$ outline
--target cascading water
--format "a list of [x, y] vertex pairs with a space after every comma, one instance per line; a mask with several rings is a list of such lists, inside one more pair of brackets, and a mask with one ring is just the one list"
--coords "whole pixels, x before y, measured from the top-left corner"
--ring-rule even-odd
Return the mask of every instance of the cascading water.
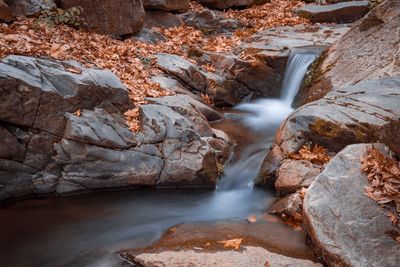
[[267, 151], [267, 145], [272, 142], [272, 139], [276, 130], [280, 124], [293, 110], [291, 106], [309, 66], [311, 65], [318, 55], [315, 51], [303, 53], [293, 53], [289, 59], [283, 83], [281, 97], [278, 99], [261, 99], [251, 103], [246, 103], [238, 105], [236, 109], [249, 113], [241, 120], [251, 131], [262, 132], [265, 137], [262, 141], [249, 146], [241, 155], [241, 156], [234, 164], [228, 165], [217, 185], [217, 190], [229, 190], [244, 189], [246, 188], [253, 189], [254, 181], [258, 174]]

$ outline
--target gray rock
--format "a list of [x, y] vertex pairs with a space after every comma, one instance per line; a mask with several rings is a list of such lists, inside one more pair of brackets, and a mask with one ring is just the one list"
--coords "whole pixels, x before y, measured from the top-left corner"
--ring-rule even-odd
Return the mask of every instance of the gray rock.
[[80, 109], [90, 109], [94, 107], [111, 105], [123, 112], [134, 107], [128, 96], [128, 91], [116, 76], [109, 71], [85, 68], [75, 62], [64, 62], [13, 55], [0, 60], [0, 96], [2, 104], [0, 108], [0, 120], [23, 126], [31, 126], [48, 132], [61, 137], [63, 133], [66, 120], [64, 116], [66, 112], [73, 113]]
[[352, 1], [350, 2], [342, 2], [334, 4], [328, 5], [317, 5], [311, 4], [300, 8], [296, 11], [299, 16], [308, 19], [313, 22], [343, 23], [348, 23], [353, 22], [359, 19], [369, 12], [369, 1]]
[[299, 192], [297, 192], [288, 195], [282, 198], [280, 198], [271, 205], [268, 209], [269, 213], [274, 215], [285, 216], [289, 218], [295, 218], [295, 216], [301, 216], [302, 210], [303, 200]]
[[158, 10], [176, 12], [186, 12], [189, 8], [189, 0], [143, 0], [143, 4], [145, 9], [148, 10]]
[[144, 28], [148, 28], [150, 29], [155, 27], [158, 28], [167, 28], [176, 27], [181, 25], [183, 21], [180, 15], [165, 11], [152, 10], [148, 10], [145, 15], [144, 24]]
[[299, 106], [321, 98], [332, 89], [354, 84], [364, 81], [396, 76], [400, 76], [400, 53], [398, 53], [398, 22], [400, 19], [400, 1], [389, 0], [384, 2], [380, 5], [373, 9], [363, 18], [353, 26], [351, 30], [336, 43], [314, 64], [312, 69], [299, 93], [296, 105]]
[[222, 33], [232, 32], [237, 29], [246, 26], [242, 22], [235, 19], [226, 19], [223, 15], [218, 12], [207, 9], [202, 10], [197, 12], [198, 11], [191, 12], [184, 14], [183, 19], [186, 25], [196, 28], [200, 29], [202, 32], [207, 33], [219, 32]]
[[10, 8], [11, 9], [14, 16], [30, 16], [35, 14], [41, 11], [42, 10], [48, 9], [52, 9], [56, 8], [56, 5], [53, 0], [6, 0], [7, 3]]
[[315, 165], [308, 161], [302, 160], [292, 160], [288, 159], [283, 161], [277, 171], [277, 178], [275, 182], [275, 188], [280, 196], [288, 194], [293, 193], [302, 188], [308, 188], [312, 183], [317, 175], [321, 172], [321, 168]]
[[90, 189], [119, 188], [143, 185], [154, 185], [160, 174], [164, 162], [161, 158], [143, 153], [136, 150], [121, 150], [123, 151], [114, 150], [63, 139], [59, 148], [62, 152], [57, 155], [57, 159], [63, 166], [63, 170], [60, 183], [56, 191], [60, 192], [62, 187], [62, 193], [70, 192], [77, 190], [73, 188], [67, 190], [66, 185], [72, 183], [89, 190]]
[[[391, 78], [361, 82], [352, 86], [334, 89], [322, 99], [308, 104], [296, 110], [284, 123], [281, 131], [277, 138], [277, 143], [285, 153], [295, 152], [303, 145], [306, 140], [322, 145], [332, 151], [339, 151], [349, 144], [380, 141], [385, 142], [392, 150], [396, 152], [400, 151], [398, 135], [395, 122], [397, 122], [400, 115], [400, 95], [399, 91], [400, 85], [400, 77]], [[389, 140], [389, 136], [395, 139]]]
[[169, 74], [179, 79], [184, 84], [188, 86], [193, 91], [207, 94], [212, 99], [213, 99], [216, 106], [231, 106], [242, 101], [243, 98], [252, 94], [253, 92], [248, 88], [236, 80], [226, 78], [214, 73], [204, 71], [194, 64], [176, 55], [164, 54], [158, 54], [156, 63], [159, 68]]
[[[183, 142], [188, 142], [191, 140], [197, 139], [201, 136], [197, 133], [197, 129], [201, 130], [194, 122], [190, 121], [185, 117], [169, 108], [164, 106], [151, 104], [152, 105], [145, 105], [140, 107], [139, 112], [140, 112], [141, 128], [140, 132], [137, 137], [138, 143], [159, 143], [166, 139], [178, 139]], [[200, 118], [204, 127], [206, 122]], [[207, 129], [211, 132], [211, 128]]]
[[[365, 194], [365, 187], [368, 183], [366, 175], [361, 170], [360, 157], [364, 156], [369, 145], [362, 144], [348, 146], [332, 159], [325, 169], [316, 179], [308, 190], [304, 200], [303, 213], [303, 221], [318, 253], [329, 266], [397, 266], [400, 261], [399, 244], [384, 232], [396, 229], [386, 215], [386, 211]], [[375, 144], [374, 146], [383, 149], [383, 146]]]
[[143, 28], [138, 34], [132, 37], [133, 39], [144, 42], [149, 43], [154, 43], [166, 41], [166, 38], [159, 32], [158, 31], [146, 28]]
[[160, 186], [179, 186], [202, 187], [214, 187], [218, 176], [217, 163], [217, 158], [214, 149], [203, 138], [188, 143], [184, 143], [177, 140], [166, 140], [163, 144], [163, 153], [165, 160], [164, 168], [157, 183]]
[[278, 254], [270, 252], [264, 248], [251, 246], [244, 246], [241, 251], [233, 251], [235, 250], [212, 252], [192, 250], [168, 251], [164, 251], [151, 253], [143, 253], [129, 256], [134, 262], [140, 266], [149, 267], [178, 266], [208, 266], [231, 267], [256, 267], [273, 266], [282, 267], [286, 266], [311, 267], [322, 267], [322, 264], [312, 262], [308, 260], [292, 258]]
[[125, 149], [132, 147], [135, 143], [133, 133], [124, 124], [125, 118], [118, 114], [114, 114], [112, 115], [103, 109], [95, 108], [94, 111], [85, 110], [81, 111], [81, 115], [77, 116], [72, 114], [66, 114], [67, 122], [63, 138], [78, 141], [84, 143], [91, 144], [104, 147]]
[[188, 95], [194, 99], [199, 100], [201, 100], [201, 97], [193, 93], [187, 88], [180, 83], [180, 82], [173, 78], [160, 75], [156, 76], [151, 77], [152, 80], [160, 85], [161, 88], [165, 90], [171, 91], [177, 94], [183, 94]]
[[[188, 111], [184, 112], [183, 110], [188, 110], [193, 109], [204, 116], [208, 121], [214, 121], [222, 119], [222, 115], [210, 107], [201, 102], [194, 99], [189, 96], [185, 95], [181, 95], [177, 94], [179, 95], [161, 97], [157, 98], [146, 98], [150, 103], [157, 104], [169, 107], [175, 111], [181, 114], [188, 113]], [[195, 118], [192, 120], [195, 121]]]

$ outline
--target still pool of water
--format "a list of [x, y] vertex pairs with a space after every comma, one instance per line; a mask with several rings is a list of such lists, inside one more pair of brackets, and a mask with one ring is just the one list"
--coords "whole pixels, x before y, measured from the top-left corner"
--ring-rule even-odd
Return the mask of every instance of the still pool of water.
[[251, 214], [261, 213], [274, 199], [270, 193], [259, 190], [238, 190], [221, 192], [198, 190], [135, 190], [119, 192], [107, 192], [91, 195], [85, 195], [54, 199], [28, 200], [0, 208], [0, 227], [1, 231], [0, 254], [0, 260], [1, 266], [61, 266], [68, 263], [75, 257], [86, 253], [94, 249], [103, 249], [113, 252], [127, 248], [134, 248], [147, 246], [159, 239], [168, 228], [182, 223], [215, 221], [229, 219], [244, 219]]

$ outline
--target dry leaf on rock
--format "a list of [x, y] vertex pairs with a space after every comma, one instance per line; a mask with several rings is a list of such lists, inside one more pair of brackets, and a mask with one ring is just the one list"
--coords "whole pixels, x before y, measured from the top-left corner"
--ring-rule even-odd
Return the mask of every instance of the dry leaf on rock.
[[232, 249], [239, 250], [243, 239], [239, 238], [240, 239], [236, 239], [221, 241], [217, 241], [217, 243], [220, 243], [224, 245], [224, 248], [228, 249]]

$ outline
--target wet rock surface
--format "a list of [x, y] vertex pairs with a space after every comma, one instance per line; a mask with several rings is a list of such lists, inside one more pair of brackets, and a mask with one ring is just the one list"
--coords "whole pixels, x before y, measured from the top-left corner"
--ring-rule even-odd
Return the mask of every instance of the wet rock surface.
[[359, 19], [369, 12], [369, 1], [350, 1], [348, 2], [342, 2], [334, 4], [326, 5], [307, 5], [301, 8], [296, 11], [299, 16], [308, 19], [313, 22], [338, 23], [348, 23], [353, 22]]
[[245, 246], [241, 252], [233, 251], [224, 251], [209, 253], [192, 250], [180, 251], [166, 251], [158, 253], [145, 253], [135, 256], [134, 261], [141, 266], [148, 267], [175, 266], [216, 266], [229, 267], [233, 266], [242, 267], [264, 267], [268, 264], [271, 266], [286, 266], [290, 265], [301, 266], [322, 266], [322, 264], [314, 263], [308, 260], [296, 259], [270, 252], [267, 250], [259, 247]]
[[178, 95], [147, 100], [152, 104], [140, 106], [140, 116], [141, 128], [138, 133], [131, 132], [126, 125], [123, 113], [133, 107], [127, 90], [115, 75], [108, 71], [96, 69], [87, 69], [74, 62], [65, 62], [10, 55], [1, 61], [0, 66], [1, 101], [0, 130], [1, 197], [2, 200], [33, 194], [68, 193], [98, 189], [161, 185], [166, 186], [213, 186], [219, 174], [216, 164], [223, 164], [230, 155], [230, 146], [224, 138], [211, 128], [208, 122], [221, 119], [221, 115], [210, 107], [186, 95]]
[[[325, 169], [316, 179], [307, 192], [304, 202], [303, 216], [307, 230], [310, 235], [316, 250], [326, 263], [333, 266], [360, 266], [364, 265], [377, 266], [397, 266], [400, 259], [399, 244], [384, 232], [396, 229], [385, 214], [385, 210], [377, 204], [364, 193], [365, 187], [368, 183], [366, 175], [361, 172], [360, 157], [364, 156], [368, 147], [373, 145], [359, 144], [349, 146], [332, 159]], [[382, 145], [375, 144], [374, 147], [385, 151]]]
[[58, 0], [57, 5], [61, 8], [65, 9], [80, 6], [85, 10], [81, 13], [82, 22], [83, 20], [82, 27], [102, 34], [107, 34], [115, 36], [121, 36], [139, 33], [143, 25], [145, 13], [144, 10], [142, 0], [95, 0], [91, 1], [77, 0]]
[[383, 3], [372, 10], [362, 19], [356, 23], [353, 28], [327, 51], [314, 65], [311, 72], [306, 79], [305, 85], [300, 91], [296, 104], [298, 106], [319, 99], [332, 89], [347, 85], [355, 84], [363, 81], [400, 75], [400, 57], [398, 52], [400, 40], [398, 36], [398, 22], [400, 18], [400, 1], [388, 0]]

